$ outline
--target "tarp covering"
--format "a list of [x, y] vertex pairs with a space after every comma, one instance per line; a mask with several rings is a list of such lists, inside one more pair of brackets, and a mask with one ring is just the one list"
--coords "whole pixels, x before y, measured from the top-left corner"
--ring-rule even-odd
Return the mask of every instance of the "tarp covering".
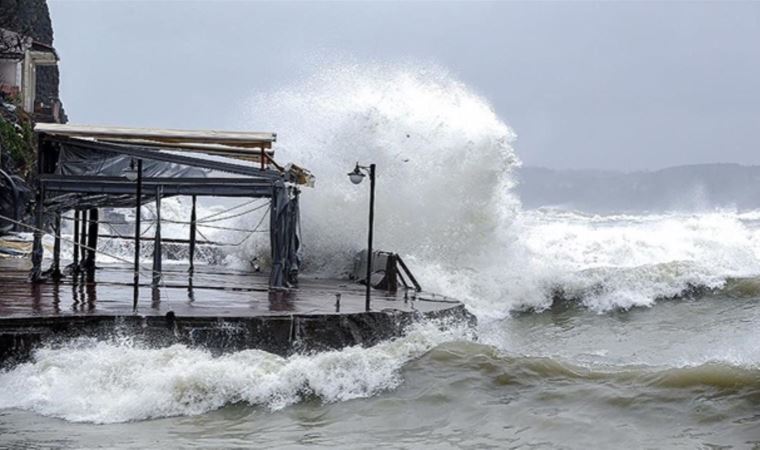
[[[129, 168], [134, 158], [130, 156], [102, 150], [93, 150], [69, 145], [61, 146], [59, 157], [59, 162], [56, 169], [56, 174], [71, 176], [110, 176], [121, 177]], [[155, 161], [143, 159], [143, 177], [204, 177], [208, 171], [198, 168], [167, 162]]]
[[296, 284], [301, 260], [300, 243], [300, 218], [298, 190], [294, 188], [286, 188], [282, 182], [275, 184], [270, 208], [270, 236], [272, 263], [272, 268], [270, 278], [270, 287], [290, 287]]
[[[131, 156], [105, 150], [96, 150], [70, 145], [60, 145], [59, 149], [58, 160], [55, 171], [55, 175], [77, 176], [124, 177], [135, 159]], [[133, 207], [135, 203], [134, 195], [78, 194], [71, 193], [59, 195], [47, 199], [45, 205], [48, 213], [76, 208], [85, 209], [103, 207]], [[144, 178], [179, 178], [183, 177], [204, 178], [211, 171], [204, 169], [175, 163], [142, 159], [142, 172]], [[143, 193], [142, 204], [154, 200], [155, 193], [146, 189]]]

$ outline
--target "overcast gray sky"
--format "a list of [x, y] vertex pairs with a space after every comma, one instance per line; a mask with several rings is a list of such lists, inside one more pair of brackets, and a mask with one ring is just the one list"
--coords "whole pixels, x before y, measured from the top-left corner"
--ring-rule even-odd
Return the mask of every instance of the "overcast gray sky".
[[307, 74], [315, 58], [336, 53], [359, 61], [390, 62], [423, 61], [441, 65], [488, 100], [519, 137], [514, 147], [525, 164], [559, 168], [608, 168], [632, 170], [702, 162], [760, 163], [760, 2], [644, 2], [562, 3], [482, 2], [445, 3], [200, 2], [87, 2], [50, 0], [57, 49], [62, 59], [62, 99], [72, 122], [189, 128], [230, 128], [254, 91], [268, 91]]

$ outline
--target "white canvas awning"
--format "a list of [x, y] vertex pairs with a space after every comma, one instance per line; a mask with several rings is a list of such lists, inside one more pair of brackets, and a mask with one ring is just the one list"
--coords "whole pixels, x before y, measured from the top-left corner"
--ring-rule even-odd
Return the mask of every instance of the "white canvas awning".
[[276, 141], [276, 133], [270, 132], [251, 132], [204, 130], [189, 130], [138, 128], [65, 124], [39, 123], [35, 127], [35, 131], [55, 135], [83, 138], [91, 138], [97, 140], [141, 140], [167, 143], [208, 144], [213, 144], [247, 148], [271, 148], [271, 144]]

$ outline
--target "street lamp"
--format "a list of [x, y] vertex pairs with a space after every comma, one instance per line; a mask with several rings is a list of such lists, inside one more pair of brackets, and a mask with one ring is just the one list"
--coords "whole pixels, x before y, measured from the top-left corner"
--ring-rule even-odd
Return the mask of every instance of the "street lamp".
[[366, 277], [366, 285], [365, 310], [370, 312], [372, 262], [373, 256], [373, 231], [374, 209], [375, 185], [375, 170], [376, 166], [374, 163], [367, 166], [361, 166], [357, 163], [352, 172], [348, 173], [349, 178], [352, 183], [357, 185], [361, 183], [365, 177], [365, 172], [369, 173], [370, 185], [369, 225], [368, 236], [367, 262]]

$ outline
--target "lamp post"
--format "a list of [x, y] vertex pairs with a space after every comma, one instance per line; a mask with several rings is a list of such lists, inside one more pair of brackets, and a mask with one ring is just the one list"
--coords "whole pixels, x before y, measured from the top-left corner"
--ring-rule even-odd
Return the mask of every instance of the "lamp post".
[[354, 170], [347, 174], [353, 184], [360, 184], [363, 180], [365, 176], [364, 172], [369, 173], [370, 183], [369, 227], [368, 232], [367, 267], [366, 274], [366, 285], [365, 310], [370, 312], [371, 294], [371, 280], [373, 252], [373, 232], [374, 210], [375, 186], [375, 172], [376, 166], [374, 163], [367, 166], [361, 166], [357, 163]]

